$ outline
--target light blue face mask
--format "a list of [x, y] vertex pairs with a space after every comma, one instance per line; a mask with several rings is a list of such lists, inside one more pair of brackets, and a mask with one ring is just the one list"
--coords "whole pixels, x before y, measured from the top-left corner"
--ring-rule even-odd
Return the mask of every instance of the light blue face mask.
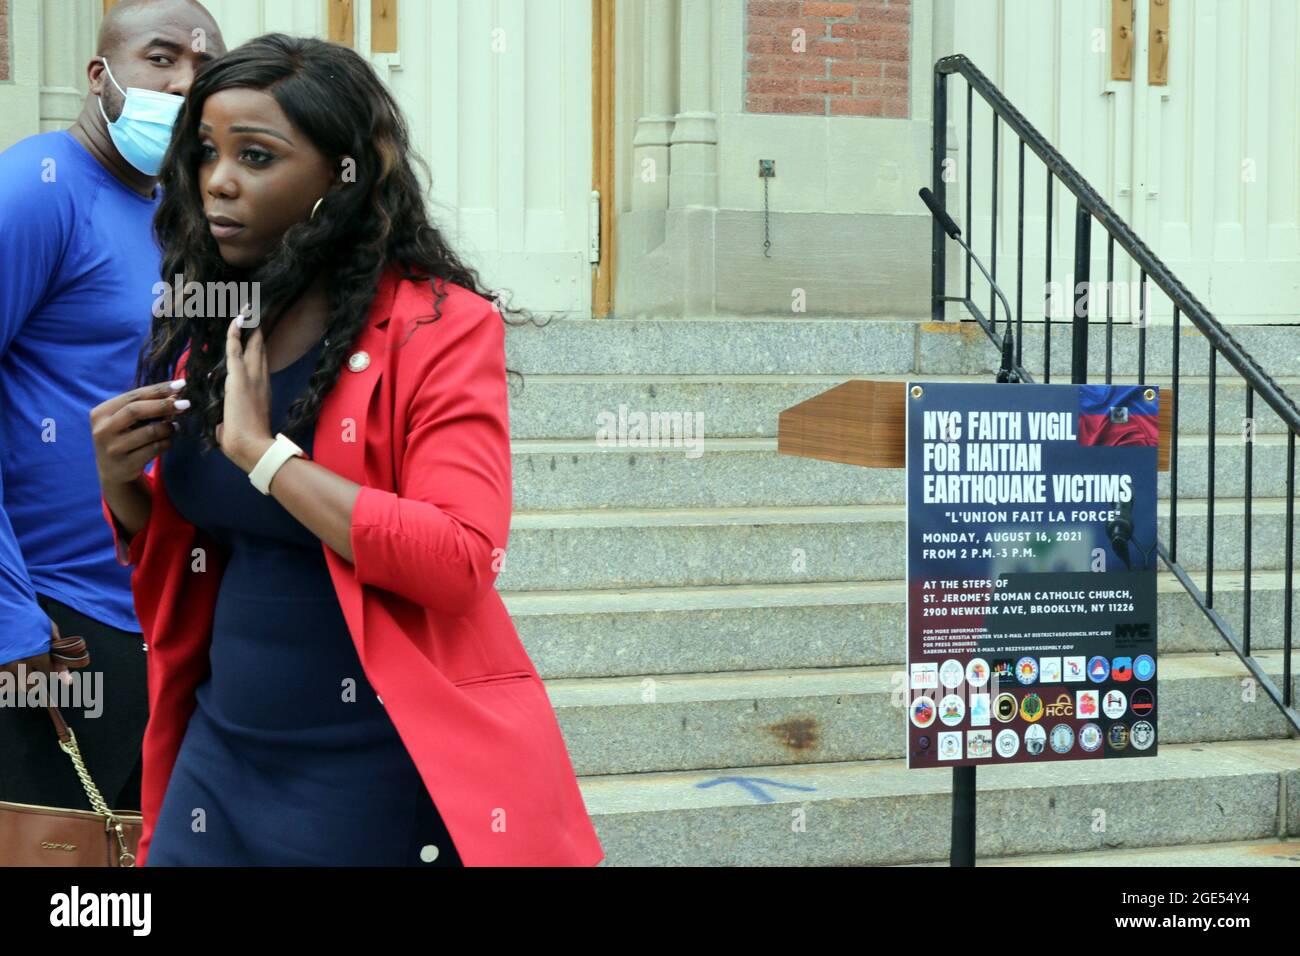
[[111, 139], [123, 158], [145, 175], [154, 176], [158, 174], [171, 139], [174, 125], [185, 100], [182, 96], [133, 87], [123, 91], [113, 77], [106, 58], [102, 57], [111, 82], [123, 93], [124, 101], [121, 113], [116, 121], [109, 121], [99, 97], [99, 108], [107, 125]]

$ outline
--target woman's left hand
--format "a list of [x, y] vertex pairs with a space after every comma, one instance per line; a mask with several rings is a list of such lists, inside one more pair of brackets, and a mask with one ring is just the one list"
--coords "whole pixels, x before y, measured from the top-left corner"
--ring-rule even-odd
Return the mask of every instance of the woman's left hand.
[[228, 327], [226, 343], [226, 371], [223, 422], [217, 426], [216, 437], [224, 454], [245, 472], [251, 472], [263, 454], [275, 441], [270, 426], [271, 395], [268, 366], [261, 329], [255, 327], [245, 346], [241, 341], [241, 328], [235, 318]]

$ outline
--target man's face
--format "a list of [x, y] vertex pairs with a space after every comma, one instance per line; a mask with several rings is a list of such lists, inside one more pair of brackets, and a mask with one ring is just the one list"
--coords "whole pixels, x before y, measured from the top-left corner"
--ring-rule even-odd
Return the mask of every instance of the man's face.
[[223, 55], [226, 49], [218, 27], [200, 6], [180, 0], [172, 0], [133, 9], [123, 16], [115, 33], [115, 41], [105, 51], [116, 87], [110, 80], [102, 59], [92, 60], [88, 73], [91, 92], [99, 95], [111, 121], [120, 115], [124, 98], [119, 89], [134, 87], [186, 96], [196, 73], [203, 65]]

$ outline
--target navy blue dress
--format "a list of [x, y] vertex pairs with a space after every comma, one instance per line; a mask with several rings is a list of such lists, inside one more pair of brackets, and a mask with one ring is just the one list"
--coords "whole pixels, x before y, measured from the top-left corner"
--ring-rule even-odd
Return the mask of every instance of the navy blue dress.
[[[201, 684], [153, 834], [146, 865], [393, 866], [460, 866], [459, 856], [408, 752], [364, 673], [331, 582], [320, 540], [271, 496], [263, 496], [218, 447], [201, 456], [197, 439], [180, 433], [162, 461], [166, 492], [182, 516], [217, 539], [228, 556], [214, 612], [209, 678]], [[319, 341], [305, 356], [270, 376], [272, 433], [283, 430], [289, 404], [304, 390], [322, 346]], [[311, 454], [310, 427], [293, 439]]]

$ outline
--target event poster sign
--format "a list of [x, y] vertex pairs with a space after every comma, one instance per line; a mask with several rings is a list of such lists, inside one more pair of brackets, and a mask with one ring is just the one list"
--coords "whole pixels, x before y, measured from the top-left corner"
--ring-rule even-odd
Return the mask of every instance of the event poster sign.
[[1151, 756], [1157, 753], [1156, 488], [1158, 388], [1151, 386], [1105, 385], [954, 384], [924, 382], [907, 384], [907, 711], [909, 768]]

